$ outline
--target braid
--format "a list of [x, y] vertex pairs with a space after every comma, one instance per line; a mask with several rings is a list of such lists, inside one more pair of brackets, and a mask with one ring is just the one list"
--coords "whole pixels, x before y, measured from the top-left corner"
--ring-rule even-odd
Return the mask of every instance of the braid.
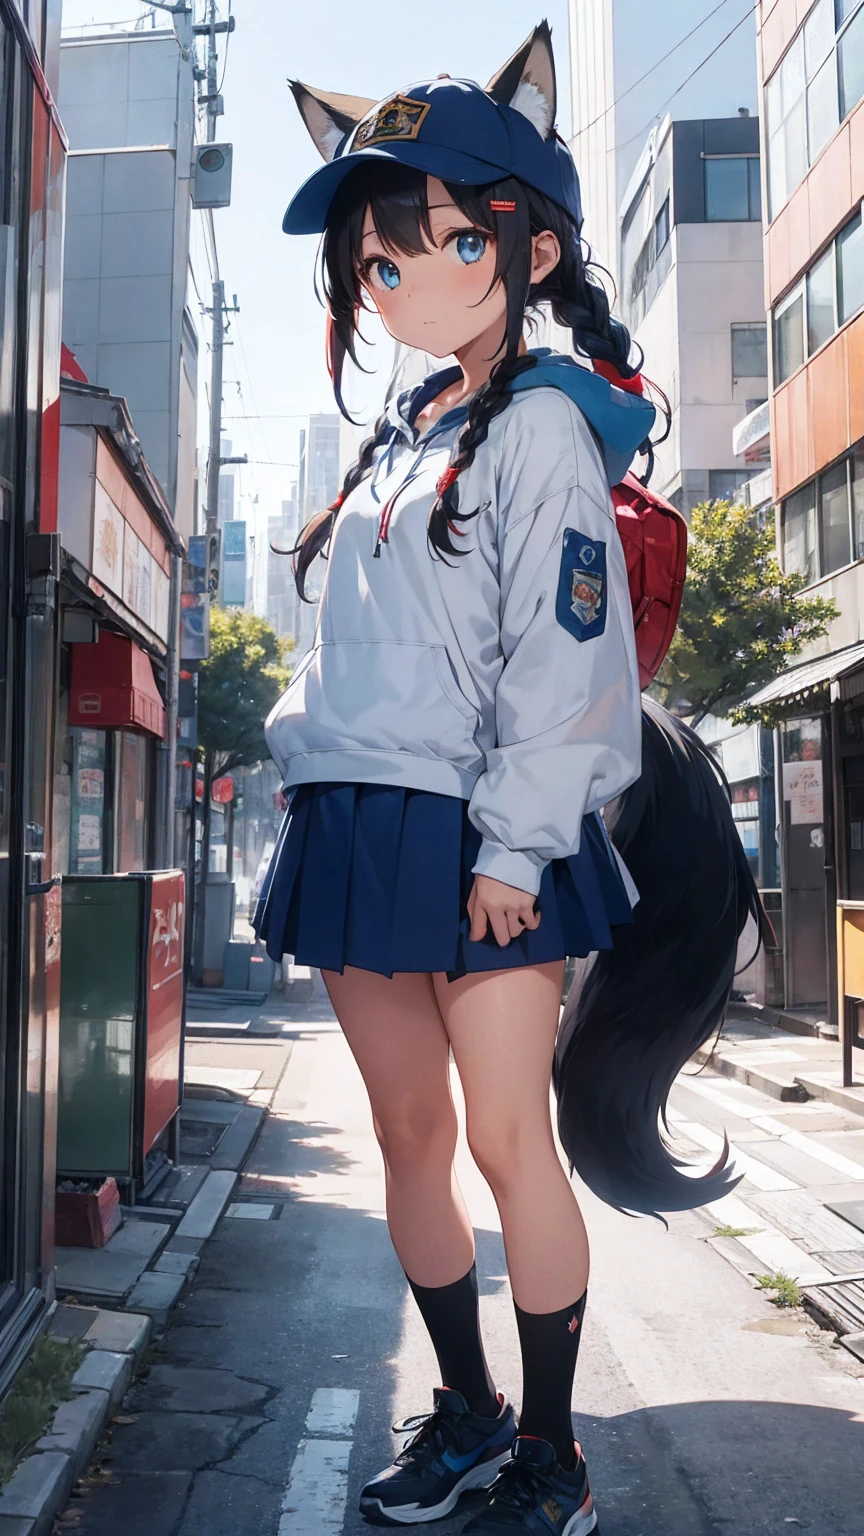
[[459, 475], [471, 466], [478, 448], [486, 441], [491, 423], [511, 402], [510, 382], [519, 374], [536, 365], [537, 359], [530, 354], [503, 358], [493, 369], [489, 379], [473, 396], [469, 404], [467, 421], [460, 432], [448, 468], [438, 481], [438, 496], [431, 510], [428, 523], [428, 535], [433, 551], [439, 554], [457, 555], [463, 553], [452, 542], [451, 533], [461, 537], [463, 531], [454, 525], [477, 517], [481, 507], [465, 513], [459, 511], [459, 490], [457, 482]]
[[386, 412], [378, 418], [370, 436], [362, 443], [357, 461], [346, 472], [340, 492], [330, 508], [316, 514], [304, 527], [292, 552], [295, 583], [302, 601], [314, 601], [306, 595], [306, 580], [309, 568], [314, 560], [325, 548], [332, 534], [337, 517], [345, 500], [371, 470], [375, 452], [380, 443], [387, 424]]

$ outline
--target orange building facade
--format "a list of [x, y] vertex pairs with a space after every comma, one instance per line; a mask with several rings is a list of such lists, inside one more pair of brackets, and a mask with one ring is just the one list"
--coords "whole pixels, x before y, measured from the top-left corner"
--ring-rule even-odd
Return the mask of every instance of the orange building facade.
[[[864, 223], [864, 0], [761, 0], [757, 44], [761, 89], [766, 301], [771, 352], [770, 398], [772, 455], [779, 552], [785, 570], [799, 573], [803, 592], [833, 598], [839, 611], [828, 636], [808, 651], [803, 662], [755, 696], [778, 716], [777, 769], [783, 878], [786, 1005], [843, 1025], [846, 1005], [836, 992], [837, 905], [864, 900]], [[864, 1046], [856, 1009], [850, 1015], [848, 1062], [854, 1045]]]

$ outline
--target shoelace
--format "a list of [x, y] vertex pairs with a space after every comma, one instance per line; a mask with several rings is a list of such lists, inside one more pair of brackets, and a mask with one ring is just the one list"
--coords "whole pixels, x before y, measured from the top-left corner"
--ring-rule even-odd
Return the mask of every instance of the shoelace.
[[505, 1510], [522, 1513], [535, 1507], [539, 1494], [553, 1491], [550, 1479], [539, 1470], [514, 1460], [503, 1463], [491, 1490], [490, 1504], [494, 1506], [496, 1511]]
[[397, 1465], [409, 1467], [411, 1460], [430, 1461], [438, 1454], [441, 1444], [446, 1449], [450, 1445], [455, 1445], [458, 1438], [458, 1426], [462, 1415], [442, 1415], [439, 1409], [427, 1414], [412, 1416], [392, 1426], [395, 1433], [410, 1433], [412, 1437], [403, 1447], [395, 1459]]

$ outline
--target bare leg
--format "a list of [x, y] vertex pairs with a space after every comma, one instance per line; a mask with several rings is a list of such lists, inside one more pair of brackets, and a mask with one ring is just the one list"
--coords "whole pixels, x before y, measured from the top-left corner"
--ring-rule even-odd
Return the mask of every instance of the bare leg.
[[401, 974], [389, 979], [361, 969], [347, 968], [343, 974], [324, 972], [324, 977], [335, 1011], [365, 1081], [385, 1166], [388, 1226], [397, 1254], [411, 1280], [424, 1287], [444, 1287], [466, 1276], [474, 1261], [473, 1231], [453, 1167], [458, 1124], [449, 1085], [449, 1045], [430, 976], [422, 974]]
[[586, 1290], [589, 1265], [588, 1238], [577, 1202], [554, 1144], [550, 1103], [552, 1056], [558, 1021], [564, 963], [557, 963], [475, 975], [450, 983], [443, 974], [433, 977], [436, 998], [452, 1047], [465, 1093], [468, 1137], [473, 1155], [492, 1190], [500, 1212], [513, 1294], [518, 1307], [529, 1313], [548, 1314], [570, 1306]]

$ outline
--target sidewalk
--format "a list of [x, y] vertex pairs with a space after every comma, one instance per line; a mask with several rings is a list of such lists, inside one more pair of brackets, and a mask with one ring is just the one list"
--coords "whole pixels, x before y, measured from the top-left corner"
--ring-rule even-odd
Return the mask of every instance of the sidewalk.
[[710, 1064], [715, 1071], [746, 1083], [771, 1097], [784, 1102], [804, 1102], [809, 1099], [822, 1100], [864, 1117], [864, 1053], [854, 1053], [862, 1058], [852, 1087], [842, 1088], [841, 1051], [839, 1041], [790, 1030], [761, 1020], [745, 1005], [731, 1005], [717, 1045], [710, 1042], [693, 1059], [701, 1065]]

